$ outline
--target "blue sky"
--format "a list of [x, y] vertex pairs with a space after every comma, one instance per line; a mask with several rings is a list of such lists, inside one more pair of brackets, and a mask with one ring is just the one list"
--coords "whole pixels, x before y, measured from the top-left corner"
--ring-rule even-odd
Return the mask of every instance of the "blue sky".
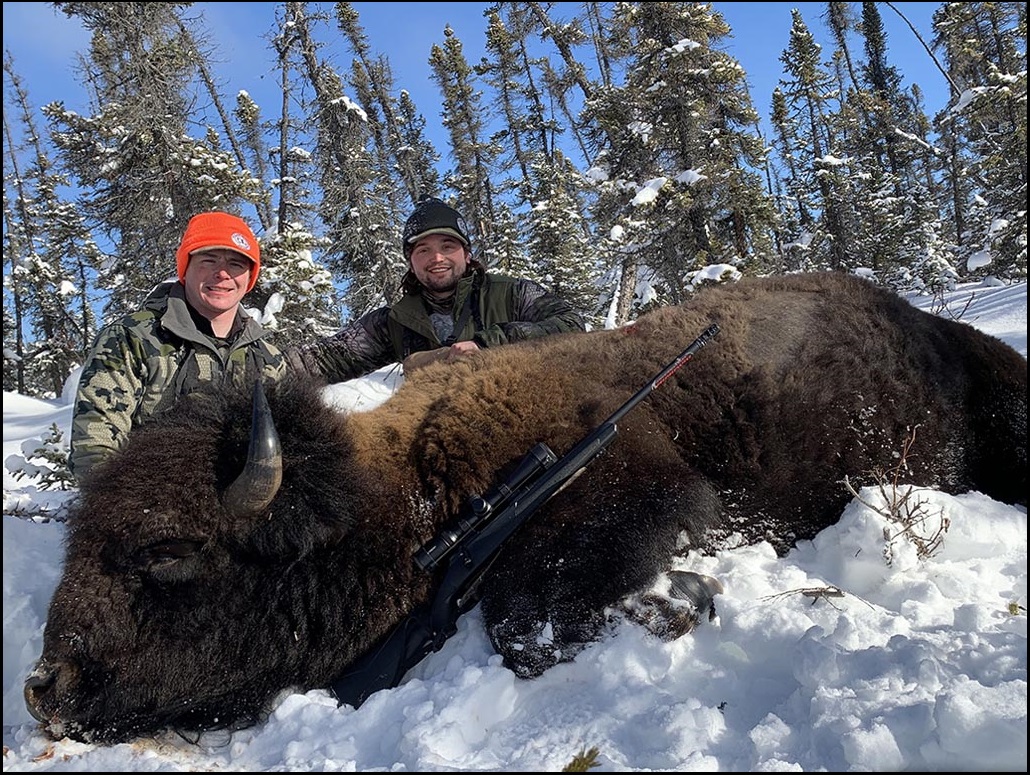
[[[442, 132], [434, 133], [431, 128], [439, 123], [439, 95], [427, 62], [432, 45], [442, 43], [444, 26], [450, 25], [461, 39], [468, 62], [476, 64], [483, 54], [486, 3], [353, 2], [373, 53], [388, 57], [398, 88], [407, 89], [427, 120], [430, 137], [441, 152], [446, 146]], [[68, 108], [85, 113], [89, 107], [76, 79], [77, 52], [86, 50], [89, 34], [46, 3], [6, 2], [2, 5], [4, 49], [11, 54], [33, 105], [40, 106], [54, 100], [63, 100]], [[277, 108], [273, 53], [266, 40], [274, 26], [276, 3], [202, 3], [194, 3], [193, 10], [204, 17], [218, 53], [211, 66], [223, 82], [227, 96], [246, 89], [271, 117]], [[783, 73], [779, 57], [788, 44], [792, 7], [800, 9], [810, 29], [827, 51], [831, 49], [822, 19], [827, 3], [715, 2], [713, 7], [725, 17], [732, 30], [727, 49], [747, 71], [753, 103], [764, 119], [768, 114], [772, 92]], [[890, 62], [902, 73], [904, 87], [919, 83], [926, 100], [926, 110], [931, 116], [948, 103], [947, 83], [906, 23], [884, 3], [879, 4], [887, 33]], [[928, 43], [932, 37], [931, 18], [939, 3], [895, 2]], [[349, 60], [342, 44], [323, 51], [344, 71]]]

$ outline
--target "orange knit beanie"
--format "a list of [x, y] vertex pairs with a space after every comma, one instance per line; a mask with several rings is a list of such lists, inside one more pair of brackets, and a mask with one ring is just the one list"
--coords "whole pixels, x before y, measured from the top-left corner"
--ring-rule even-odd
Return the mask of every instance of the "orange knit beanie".
[[197, 251], [208, 249], [228, 249], [244, 255], [252, 261], [253, 265], [247, 289], [247, 293], [255, 286], [260, 270], [260, 250], [258, 242], [250, 227], [239, 217], [225, 213], [212, 211], [198, 214], [191, 219], [183, 236], [176, 254], [178, 278], [183, 282], [190, 256]]

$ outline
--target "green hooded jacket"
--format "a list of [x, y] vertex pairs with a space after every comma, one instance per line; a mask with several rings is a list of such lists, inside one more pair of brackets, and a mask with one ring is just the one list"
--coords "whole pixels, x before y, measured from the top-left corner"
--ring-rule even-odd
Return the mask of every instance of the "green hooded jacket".
[[72, 415], [69, 466], [76, 477], [81, 479], [90, 469], [123, 447], [131, 429], [152, 415], [172, 405], [179, 398], [207, 383], [243, 385], [250, 383], [258, 376], [267, 381], [279, 380], [288, 368], [283, 353], [264, 339], [269, 333], [255, 320], [239, 310], [230, 336], [223, 340], [200, 330], [186, 301], [184, 288], [178, 281], [158, 285], [139, 310], [101, 329], [82, 367]]

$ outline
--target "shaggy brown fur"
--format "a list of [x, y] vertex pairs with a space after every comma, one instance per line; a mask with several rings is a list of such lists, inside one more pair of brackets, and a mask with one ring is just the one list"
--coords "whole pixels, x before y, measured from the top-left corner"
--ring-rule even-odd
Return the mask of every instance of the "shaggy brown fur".
[[[782, 550], [833, 523], [850, 497], [841, 483], [892, 465], [913, 427], [919, 426], [917, 446], [909, 457], [912, 481], [954, 492], [976, 489], [1005, 502], [1026, 503], [1026, 361], [1018, 352], [967, 325], [934, 317], [864, 280], [833, 274], [751, 280], [707, 290], [683, 307], [660, 310], [621, 330], [564, 335], [489, 351], [459, 363], [434, 365], [412, 376], [386, 403], [369, 412], [344, 417], [326, 408], [311, 385], [285, 384], [269, 396], [284, 448], [284, 481], [269, 510], [253, 518], [233, 517], [219, 497], [247, 457], [249, 401], [236, 396], [192, 400], [135, 433], [126, 452], [82, 485], [80, 504], [70, 524], [65, 572], [50, 608], [42, 657], [25, 696], [51, 733], [101, 741], [120, 740], [170, 727], [196, 729], [258, 720], [281, 689], [324, 687], [432, 593], [435, 578], [414, 567], [412, 553], [458, 514], [470, 493], [484, 493], [539, 440], [561, 455], [654, 376], [713, 321], [722, 332], [690, 362], [622, 420], [616, 442], [509, 543], [482, 590], [482, 612], [493, 644], [518, 676], [531, 677], [574, 654], [600, 633], [608, 606], [650, 585], [684, 545], [705, 550], [733, 533], [748, 541], [769, 540]], [[538, 644], [545, 622], [554, 630], [553, 645]]]

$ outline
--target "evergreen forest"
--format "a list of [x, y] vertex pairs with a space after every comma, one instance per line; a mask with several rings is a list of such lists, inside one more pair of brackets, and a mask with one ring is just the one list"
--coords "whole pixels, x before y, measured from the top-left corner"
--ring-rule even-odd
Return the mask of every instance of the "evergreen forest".
[[[824, 22], [835, 46], [821, 47], [797, 10], [778, 67], [782, 72], [770, 106], [753, 105], [742, 66], [726, 52], [728, 25], [713, 3], [494, 3], [485, 10], [486, 57], [471, 63], [451, 28], [432, 46], [429, 60], [440, 103], [418, 106], [392, 75], [388, 56], [371, 48], [353, 4], [288, 2], [276, 5], [276, 28], [256, 44], [274, 48], [280, 101], [264, 105], [216, 80], [209, 67], [216, 49], [193, 2], [59, 2], [48, 4], [90, 32], [78, 78], [91, 110], [72, 112], [60, 101], [37, 107], [9, 52], [4, 55], [4, 390], [44, 398], [59, 396], [102, 325], [136, 309], [150, 290], [173, 271], [175, 249], [191, 215], [214, 208], [241, 214], [261, 237], [262, 273], [246, 304], [284, 346], [331, 333], [345, 321], [397, 299], [406, 265], [399, 234], [415, 202], [425, 195], [440, 196], [466, 215], [476, 254], [491, 270], [534, 278], [576, 304], [593, 328], [619, 326], [656, 307], [686, 301], [700, 284], [734, 277], [818, 270], [859, 271], [899, 291], [935, 292], [966, 281], [1025, 282], [1027, 267], [1026, 3], [1010, 2], [941, 3], [934, 12], [932, 39], [918, 38], [951, 90], [947, 107], [928, 116], [918, 84], [903, 89], [903, 75], [890, 61], [882, 14], [900, 12], [890, 3], [825, 3]], [[435, 148], [426, 133], [427, 116], [442, 116], [449, 145]]]

